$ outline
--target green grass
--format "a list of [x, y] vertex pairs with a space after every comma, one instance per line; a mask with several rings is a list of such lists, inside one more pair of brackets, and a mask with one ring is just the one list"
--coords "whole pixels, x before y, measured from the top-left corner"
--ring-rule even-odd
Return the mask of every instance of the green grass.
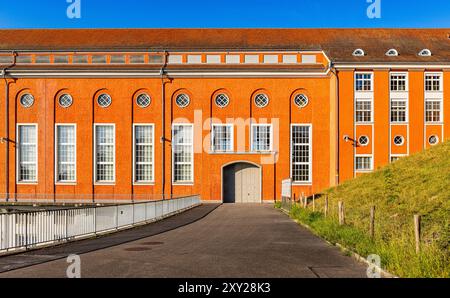
[[[380, 254], [383, 269], [402, 277], [450, 277], [450, 141], [422, 152], [402, 159], [376, 171], [346, 182], [325, 192], [329, 197], [329, 216], [325, 219], [321, 212], [311, 212], [311, 201], [307, 210], [295, 206], [291, 211], [292, 216], [307, 224], [320, 236], [332, 242], [338, 242], [364, 256], [371, 254]], [[415, 254], [413, 214], [420, 214], [422, 218], [422, 234], [421, 253]], [[370, 206], [376, 206], [375, 237], [373, 241], [368, 237]], [[343, 201], [345, 206], [346, 226], [338, 226], [337, 201]], [[323, 211], [324, 195], [315, 202], [316, 211]]]

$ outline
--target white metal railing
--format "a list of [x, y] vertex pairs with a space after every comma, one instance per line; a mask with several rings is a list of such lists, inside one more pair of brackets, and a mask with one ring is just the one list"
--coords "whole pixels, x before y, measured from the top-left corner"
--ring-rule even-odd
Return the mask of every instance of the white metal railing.
[[0, 253], [24, 249], [28, 249], [75, 239], [91, 237], [98, 234], [105, 233], [157, 220], [200, 204], [200, 197], [196, 195], [165, 200], [159, 200], [144, 202], [138, 202], [130, 204], [120, 204], [108, 206], [94, 206], [79, 208], [70, 208], [53, 210], [5, 213], [0, 215]]
[[73, 203], [123, 203], [128, 202], [132, 203], [137, 202], [149, 201], [178, 198], [183, 196], [154, 194], [69, 194], [54, 194], [32, 193], [8, 193], [10, 194], [0, 193], [0, 202], [21, 203]]

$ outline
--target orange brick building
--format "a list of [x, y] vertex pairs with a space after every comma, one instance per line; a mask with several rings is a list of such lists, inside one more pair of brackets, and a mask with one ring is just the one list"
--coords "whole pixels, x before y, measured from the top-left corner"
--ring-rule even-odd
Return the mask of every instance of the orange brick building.
[[280, 198], [282, 179], [292, 178], [294, 195], [318, 193], [327, 188], [448, 139], [450, 135], [450, 29], [138, 29], [78, 30], [0, 30], [0, 74], [3, 79], [0, 85], [0, 192], [4, 198], [11, 200], [34, 195], [53, 196], [61, 198], [89, 198], [92, 194], [115, 198], [200, 194], [203, 200], [250, 202], [272, 201]]

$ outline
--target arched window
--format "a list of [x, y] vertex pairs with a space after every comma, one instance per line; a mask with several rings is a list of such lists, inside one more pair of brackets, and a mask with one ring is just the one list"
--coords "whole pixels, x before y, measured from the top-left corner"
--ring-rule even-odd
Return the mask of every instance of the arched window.
[[66, 108], [70, 107], [73, 103], [73, 99], [71, 95], [69, 94], [63, 94], [59, 97], [58, 102], [61, 107]]
[[229, 98], [226, 94], [222, 93], [215, 96], [215, 102], [217, 106], [222, 108], [226, 107], [229, 103]]
[[390, 49], [386, 52], [386, 56], [398, 56], [398, 51], [395, 49]]
[[143, 94], [138, 95], [136, 99], [136, 103], [139, 107], [144, 108], [148, 107], [150, 105], [151, 101], [151, 99], [149, 95], [145, 93], [141, 93]]
[[177, 96], [175, 100], [176, 104], [181, 108], [183, 108], [187, 107], [190, 103], [190, 99], [188, 95], [183, 93], [178, 95]]
[[105, 93], [101, 93], [97, 98], [97, 102], [100, 107], [105, 108], [111, 105], [112, 101], [112, 99], [110, 95]]
[[421, 56], [426, 56], [424, 57], [428, 56], [431, 56], [432, 54], [430, 50], [428, 49], [422, 49], [419, 53], [418, 55]]
[[27, 108], [31, 107], [34, 103], [34, 96], [28, 93], [27, 94], [23, 94], [20, 98], [20, 103], [23, 107]]
[[294, 100], [294, 104], [298, 106], [300, 108], [302, 108], [308, 105], [309, 101], [308, 97], [304, 94], [299, 94], [295, 96]]
[[267, 95], [263, 93], [260, 93], [256, 95], [254, 99], [255, 105], [260, 108], [262, 108], [268, 105], [269, 101], [269, 99]]
[[353, 56], [364, 56], [365, 54], [365, 52], [361, 49], [355, 49], [353, 53]]

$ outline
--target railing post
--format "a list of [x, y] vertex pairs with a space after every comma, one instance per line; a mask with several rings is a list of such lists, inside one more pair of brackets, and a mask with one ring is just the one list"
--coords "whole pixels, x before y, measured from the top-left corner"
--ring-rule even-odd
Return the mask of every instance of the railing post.
[[371, 206], [370, 213], [370, 236], [373, 241], [374, 237], [374, 233], [375, 234], [374, 230], [375, 220], [375, 206]]
[[420, 233], [421, 225], [420, 227], [421, 217], [420, 215], [414, 215], [414, 222], [415, 240], [415, 249], [417, 254], [420, 253]]
[[344, 203], [341, 201], [339, 201], [338, 204], [339, 220], [339, 225], [344, 225], [345, 223], [345, 218], [344, 207]]
[[25, 215], [25, 248], [27, 251], [28, 247], [28, 211]]
[[65, 239], [68, 240], [68, 211], [66, 208], [65, 213]]
[[97, 207], [96, 206], [92, 207], [94, 208], [93, 211], [94, 209], [93, 216], [93, 227], [94, 235], [97, 235], [96, 220], [96, 211]]
[[313, 212], [315, 211], [315, 194], [313, 194], [312, 200], [312, 204]]

